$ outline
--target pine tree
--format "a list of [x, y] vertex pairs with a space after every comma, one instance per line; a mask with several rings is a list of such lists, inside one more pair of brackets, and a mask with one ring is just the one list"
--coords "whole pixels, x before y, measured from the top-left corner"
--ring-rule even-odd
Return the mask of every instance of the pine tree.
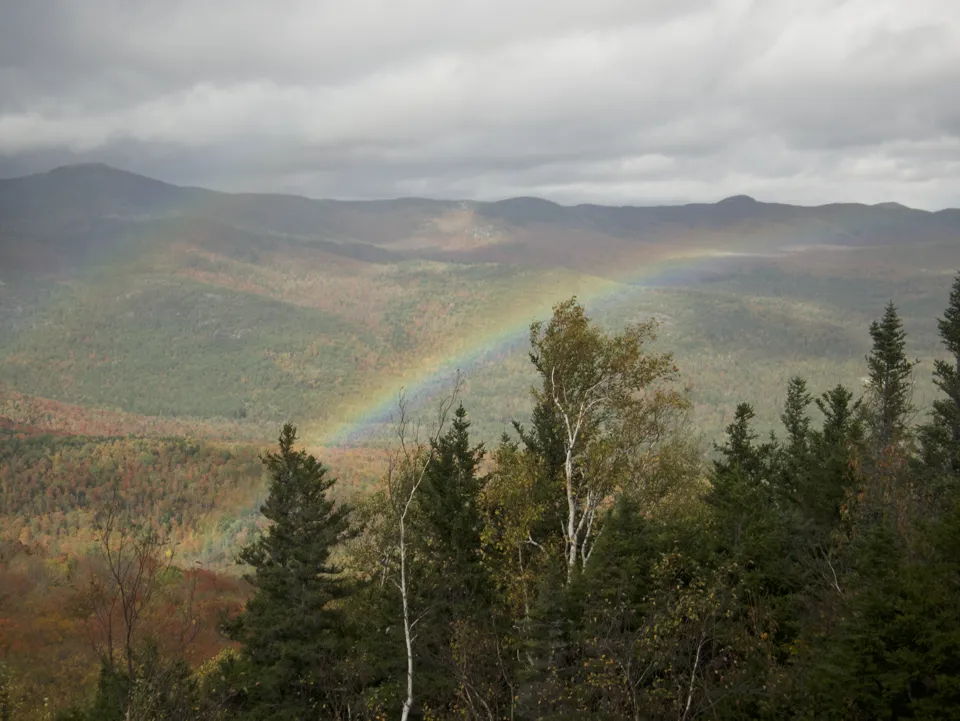
[[571, 691], [583, 717], [602, 718], [641, 718], [652, 710], [647, 669], [657, 665], [656, 657], [645, 642], [649, 635], [646, 631], [661, 619], [655, 616], [653, 570], [658, 561], [669, 548], [662, 547], [638, 500], [623, 495], [607, 517], [604, 534], [598, 542], [595, 563], [577, 578], [569, 594], [569, 621], [575, 628], [574, 637], [578, 653], [568, 672], [575, 675]]
[[802, 377], [796, 376], [789, 380], [785, 405], [781, 419], [787, 434], [787, 450], [793, 456], [800, 458], [804, 455], [808, 447], [811, 421], [807, 413], [807, 409], [812, 401], [812, 396], [808, 393], [806, 381]]
[[763, 508], [765, 513], [775, 505], [774, 489], [770, 483], [774, 468], [774, 460], [778, 450], [776, 444], [772, 442], [756, 445], [757, 435], [752, 429], [751, 422], [756, 415], [750, 403], [740, 403], [736, 408], [734, 420], [726, 427], [727, 441], [722, 445], [714, 446], [723, 458], [714, 461], [714, 470], [711, 490], [706, 499], [716, 511], [721, 524], [729, 524], [728, 539], [734, 547], [741, 545], [743, 530], [752, 523], [757, 508]]
[[477, 574], [480, 564], [480, 536], [482, 528], [482, 518], [479, 500], [482, 482], [476, 473], [484, 454], [483, 444], [470, 447], [469, 428], [471, 424], [461, 403], [455, 412], [452, 428], [435, 444], [433, 461], [427, 470], [419, 498], [423, 529], [432, 539], [432, 554], [435, 566], [451, 587], [456, 587], [459, 595], [470, 596], [483, 592], [483, 582]]
[[809, 478], [811, 470], [810, 447], [811, 438], [810, 419], [807, 410], [813, 399], [808, 392], [805, 379], [798, 376], [790, 379], [781, 420], [786, 432], [785, 444], [781, 451], [779, 459], [779, 472], [776, 478], [778, 489], [786, 499], [796, 500], [809, 485]]
[[490, 606], [490, 587], [482, 564], [481, 537], [483, 522], [480, 505], [482, 479], [478, 477], [478, 467], [484, 455], [483, 444], [471, 448], [469, 433], [470, 422], [461, 403], [456, 410], [450, 429], [433, 444], [433, 460], [427, 468], [418, 497], [417, 536], [425, 560], [417, 583], [421, 606], [427, 610], [419, 630], [419, 652], [420, 704], [435, 709], [455, 701], [458, 678], [453, 647], [457, 625], [466, 625], [475, 634]]
[[882, 320], [871, 323], [870, 332], [873, 343], [872, 351], [866, 358], [868, 366], [868, 390], [870, 419], [873, 436], [881, 448], [904, 438], [910, 417], [915, 409], [911, 400], [911, 381], [912, 369], [919, 361], [909, 361], [905, 355], [906, 335], [895, 306], [891, 300], [886, 306]]
[[842, 385], [838, 385], [816, 399], [815, 403], [824, 416], [823, 426], [820, 435], [820, 441], [832, 446], [841, 445], [850, 440], [859, 440], [862, 434], [862, 429], [858, 416], [858, 412], [862, 405], [862, 400], [853, 401], [853, 393]]
[[[751, 425], [755, 413], [749, 403], [738, 404], [733, 422], [727, 426], [727, 442], [717, 447], [723, 458], [715, 462], [711, 488], [706, 499], [712, 518], [708, 526], [714, 573], [705, 574], [698, 596], [706, 595], [714, 604], [703, 611], [718, 614], [720, 619], [709, 631], [701, 630], [702, 638], [711, 640], [709, 647], [726, 650], [713, 663], [734, 663], [720, 672], [745, 690], [739, 698], [723, 701], [724, 691], [716, 689], [720, 697], [717, 709], [718, 718], [761, 718], [766, 713], [761, 695], [745, 689], [767, 689], [778, 672], [778, 663], [783, 654], [777, 647], [787, 647], [795, 640], [799, 627], [797, 595], [802, 585], [802, 570], [798, 560], [800, 545], [797, 530], [797, 514], [790, 495], [777, 482], [782, 482], [789, 453], [774, 438], [759, 444]], [[792, 383], [785, 423], [790, 437], [802, 445], [806, 397], [805, 383]], [[699, 684], [705, 692], [715, 676]]]
[[855, 539], [852, 551], [854, 570], [844, 600], [845, 610], [829, 633], [824, 633], [809, 661], [811, 676], [797, 702], [810, 705], [809, 714], [798, 714], [798, 718], [863, 719], [957, 719], [960, 706], [960, 621], [957, 590], [960, 579], [960, 505], [950, 504], [940, 517], [931, 519], [924, 530], [923, 543], [909, 551], [902, 546], [893, 527], [877, 524]]
[[[541, 510], [538, 520], [530, 529], [531, 536], [543, 545], [548, 545], [555, 540], [562, 543], [562, 530], [568, 505], [561, 491], [564, 481], [565, 452], [563, 422], [553, 402], [548, 399], [536, 399], [531, 416], [530, 430], [517, 421], [512, 424], [528, 456], [537, 460], [538, 473], [536, 482], [531, 490], [532, 499]], [[504, 436], [504, 442], [513, 443]]]
[[770, 470], [769, 464], [773, 454], [775, 444], [773, 442], [756, 445], [757, 435], [752, 429], [751, 423], [755, 417], [755, 412], [751, 404], [743, 402], [738, 404], [735, 410], [734, 420], [725, 428], [727, 439], [723, 445], [715, 445], [715, 449], [721, 454], [722, 458], [714, 461], [714, 469], [717, 476], [736, 471], [757, 480], [765, 476]]
[[821, 428], [811, 434], [811, 456], [808, 483], [799, 499], [804, 516], [815, 523], [822, 531], [835, 526], [839, 520], [840, 509], [845, 493], [854, 486], [856, 480], [851, 463], [862, 439], [862, 427], [859, 415], [862, 404], [860, 400], [854, 401], [852, 392], [840, 383], [814, 400], [824, 417]]
[[271, 525], [261, 537], [241, 550], [238, 560], [253, 567], [253, 573], [244, 576], [256, 589], [242, 614], [223, 628], [230, 638], [241, 643], [248, 674], [244, 711], [254, 718], [286, 719], [333, 717], [339, 700], [338, 665], [348, 651], [339, 604], [350, 590], [330, 556], [335, 546], [349, 535], [348, 507], [329, 500], [326, 494], [335, 482], [314, 456], [292, 449], [296, 439], [296, 427], [286, 423], [279, 437], [279, 451], [261, 457], [269, 473], [268, 498], [260, 510]]
[[960, 273], [954, 281], [950, 295], [950, 301], [943, 318], [938, 320], [938, 327], [942, 342], [950, 354], [951, 361], [936, 360], [933, 374], [934, 382], [946, 397], [934, 400], [930, 421], [919, 429], [923, 463], [928, 469], [939, 473], [946, 472], [960, 477]]

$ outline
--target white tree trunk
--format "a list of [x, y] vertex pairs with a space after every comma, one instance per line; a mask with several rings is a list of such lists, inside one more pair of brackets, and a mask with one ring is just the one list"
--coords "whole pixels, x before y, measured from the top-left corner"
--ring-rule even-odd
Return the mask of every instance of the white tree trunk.
[[[400, 563], [400, 579], [394, 582], [401, 594], [405, 646], [407, 659], [407, 670], [406, 697], [402, 706], [401, 721], [407, 721], [414, 703], [414, 665], [413, 648], [415, 639], [413, 628], [424, 616], [411, 620], [409, 579], [407, 566], [406, 521], [419, 488], [433, 459], [432, 450], [442, 435], [448, 413], [458, 398], [462, 381], [458, 371], [450, 397], [441, 401], [435, 432], [426, 445], [421, 445], [415, 434], [413, 450], [408, 447], [407, 431], [409, 420], [406, 414], [405, 396], [401, 390], [399, 401], [399, 417], [396, 428], [400, 449], [391, 462], [387, 477], [388, 494], [394, 504], [399, 538], [397, 547]], [[400, 470], [397, 462], [400, 457], [408, 464], [423, 453], [427, 454], [418, 470], [414, 470], [409, 487], [402, 481], [403, 476], [412, 470], [408, 467]], [[400, 478], [393, 476], [399, 469]]]
[[413, 702], [413, 682], [414, 676], [412, 626], [410, 618], [406, 572], [405, 521], [405, 517], [400, 517], [399, 532], [400, 569], [401, 573], [400, 588], [402, 599], [404, 629], [407, 660], [407, 695], [402, 707], [401, 721], [407, 721]]
[[567, 584], [571, 584], [578, 551], [576, 518], [577, 514], [577, 507], [573, 487], [573, 444], [569, 443], [566, 451], [565, 468], [566, 491], [568, 508], [568, 515], [566, 533], [567, 549]]

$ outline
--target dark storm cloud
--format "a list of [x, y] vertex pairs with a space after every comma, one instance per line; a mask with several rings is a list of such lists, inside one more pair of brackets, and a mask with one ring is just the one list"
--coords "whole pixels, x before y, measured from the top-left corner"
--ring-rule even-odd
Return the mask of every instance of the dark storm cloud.
[[0, 175], [41, 170], [63, 162], [96, 159], [169, 180], [237, 190], [275, 190], [336, 197], [541, 195], [563, 202], [641, 203], [681, 199], [710, 200], [742, 191], [769, 200], [804, 202], [896, 200], [925, 208], [960, 204], [960, 17], [953, 0], [715, 0], [451, 0], [253, 1], [0, 0]]

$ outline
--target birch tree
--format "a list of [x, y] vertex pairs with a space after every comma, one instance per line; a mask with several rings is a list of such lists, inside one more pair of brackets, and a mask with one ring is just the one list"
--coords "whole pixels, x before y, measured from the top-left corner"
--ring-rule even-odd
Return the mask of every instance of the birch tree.
[[586, 567], [600, 532], [600, 512], [624, 487], [642, 480], [634, 473], [642, 460], [665, 436], [688, 403], [683, 393], [666, 385], [678, 375], [670, 355], [646, 353], [646, 345], [655, 339], [655, 322], [631, 325], [618, 334], [606, 334], [587, 317], [576, 297], [555, 306], [550, 322], [530, 325], [531, 359], [542, 381], [533, 392], [537, 404], [554, 407], [559, 418], [564, 452], [563, 476], [566, 512], [562, 530], [568, 585], [577, 567]]
[[[413, 602], [414, 555], [412, 551], [412, 540], [409, 536], [418, 493], [421, 489], [428, 470], [435, 459], [435, 450], [442, 435], [451, 411], [460, 394], [462, 379], [458, 372], [452, 391], [439, 402], [435, 422], [428, 438], [423, 437], [421, 421], [411, 419], [405, 394], [402, 390], [398, 402], [398, 413], [394, 420], [394, 429], [396, 444], [389, 457], [384, 489], [393, 539], [389, 551], [395, 563], [395, 571], [391, 580], [401, 597], [406, 664], [406, 694], [402, 705], [401, 720], [407, 721], [414, 703], [415, 646], [418, 624], [423, 621], [429, 609], [414, 609]], [[389, 560], [385, 559], [384, 572], [386, 578]]]

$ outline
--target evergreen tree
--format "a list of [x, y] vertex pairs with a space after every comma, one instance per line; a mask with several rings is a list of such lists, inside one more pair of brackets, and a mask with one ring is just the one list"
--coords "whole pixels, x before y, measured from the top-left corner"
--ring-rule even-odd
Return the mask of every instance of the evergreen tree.
[[869, 411], [872, 435], [880, 448], [903, 439], [911, 415], [915, 410], [911, 397], [912, 384], [911, 380], [912, 370], [918, 361], [909, 361], [906, 356], [906, 335], [893, 301], [886, 305], [882, 320], [871, 323], [870, 332], [873, 343], [871, 353], [867, 356]]
[[805, 455], [808, 448], [811, 422], [807, 410], [813, 399], [807, 388], [806, 380], [801, 377], [797, 376], [789, 380], [784, 410], [781, 419], [787, 434], [786, 438], [787, 442], [786, 449], [791, 456], [797, 459], [802, 459]]
[[824, 416], [824, 421], [819, 440], [823, 443], [831, 446], [842, 445], [848, 441], [858, 441], [862, 435], [862, 428], [857, 414], [862, 404], [862, 400], [853, 401], [853, 393], [842, 384], [838, 385], [815, 400], [815, 404]]
[[296, 428], [286, 423], [279, 437], [279, 451], [261, 457], [269, 473], [268, 498], [260, 510], [271, 524], [263, 535], [240, 552], [238, 561], [253, 566], [254, 572], [245, 577], [256, 590], [242, 614], [224, 625], [228, 637], [242, 644], [247, 673], [244, 710], [251, 718], [289, 719], [335, 717], [342, 700], [338, 675], [340, 660], [349, 652], [339, 605], [348, 594], [349, 584], [340, 576], [341, 570], [330, 558], [334, 547], [349, 535], [348, 506], [336, 505], [326, 495], [335, 482], [314, 456], [295, 450]]
[[[722, 457], [715, 462], [711, 489], [706, 498], [712, 516], [709, 528], [711, 555], [709, 566], [701, 572], [703, 588], [710, 588], [719, 618], [709, 634], [715, 649], [726, 648], [714, 662], [720, 664], [727, 682], [712, 692], [720, 694], [714, 709], [719, 717], [764, 718], [771, 712], [761, 690], [772, 686], [799, 631], [799, 594], [804, 573], [798, 560], [802, 547], [790, 485], [805, 479], [806, 468], [790, 467], [792, 453], [801, 459], [806, 442], [806, 384], [793, 382], [784, 417], [788, 432], [787, 447], [781, 447], [774, 438], [761, 444], [751, 426], [755, 411], [749, 403], [739, 403], [724, 444], [717, 447]], [[731, 698], [728, 684], [734, 684], [742, 690]], [[708, 690], [708, 680], [702, 681], [704, 692]]]
[[806, 381], [799, 376], [790, 379], [781, 420], [786, 432], [785, 443], [779, 454], [779, 471], [775, 478], [777, 490], [784, 500], [796, 502], [805, 493], [810, 484], [811, 462], [810, 464], [811, 421], [807, 410], [813, 399], [807, 390]]
[[725, 429], [727, 440], [723, 445], [715, 445], [715, 450], [721, 454], [721, 458], [714, 461], [715, 474], [720, 477], [736, 470], [755, 480], [762, 478], [769, 479], [770, 464], [775, 446], [774, 442], [756, 445], [757, 435], [752, 429], [751, 421], [756, 417], [752, 404], [743, 402], [737, 405], [733, 420]]
[[822, 532], [834, 528], [840, 519], [840, 508], [846, 492], [854, 486], [856, 481], [852, 463], [862, 438], [862, 426], [859, 416], [861, 400], [854, 401], [852, 392], [840, 383], [814, 400], [824, 417], [821, 428], [811, 434], [811, 453], [809, 464], [808, 482], [798, 498], [802, 513]]
[[483, 444], [470, 447], [469, 428], [471, 424], [461, 403], [455, 412], [452, 428], [435, 444], [433, 461], [427, 469], [419, 499], [423, 530], [430, 537], [432, 563], [447, 587], [461, 597], [473, 597], [485, 591], [480, 564], [480, 538], [482, 527], [482, 518], [479, 499], [482, 483], [477, 473], [484, 454]]
[[716, 449], [722, 454], [722, 459], [715, 461], [711, 489], [707, 496], [708, 503], [715, 511], [718, 534], [717, 539], [722, 552], [737, 557], [752, 545], [751, 538], [755, 532], [767, 534], [771, 523], [778, 524], [780, 511], [775, 496], [776, 489], [771, 480], [775, 472], [775, 459], [779, 450], [774, 442], [756, 445], [757, 436], [750, 427], [755, 412], [749, 403], [739, 403], [733, 422], [727, 426], [727, 441]]
[[551, 479], [559, 479], [563, 472], [565, 455], [563, 422], [553, 402], [548, 399], [539, 399], [534, 406], [531, 419], [532, 428], [529, 432], [517, 421], [513, 421], [513, 426], [528, 452], [542, 459], [546, 476]]
[[919, 429], [922, 462], [930, 470], [939, 473], [948, 473], [955, 477], [960, 476], [960, 273], [953, 282], [949, 304], [942, 319], [938, 319], [938, 328], [943, 344], [950, 354], [951, 361], [936, 360], [933, 374], [935, 383], [945, 397], [934, 400], [930, 421]]
[[872, 526], [855, 541], [853, 571], [845, 584], [844, 610], [836, 626], [825, 633], [809, 657], [809, 679], [795, 700], [798, 708], [807, 704], [809, 713], [800, 718], [837, 719], [924, 719], [929, 721], [960, 718], [960, 569], [960, 506], [955, 505], [925, 527], [923, 543], [912, 551], [904, 548], [893, 526], [882, 524]]
[[427, 609], [418, 634], [418, 673], [420, 681], [420, 705], [435, 710], [449, 706], [456, 700], [459, 678], [454, 646], [458, 631], [467, 627], [474, 636], [488, 619], [491, 602], [489, 581], [482, 563], [481, 548], [482, 516], [479, 498], [483, 480], [477, 475], [484, 453], [483, 445], [471, 446], [469, 432], [470, 423], [462, 403], [456, 409], [450, 429], [433, 444], [433, 460], [426, 470], [423, 482], [417, 497], [418, 506], [416, 519], [419, 551], [424, 559], [417, 584], [418, 606]]
[[649, 628], [654, 624], [652, 596], [654, 591], [653, 570], [664, 550], [637, 502], [628, 496], [622, 496], [608, 515], [603, 536], [598, 542], [595, 562], [575, 582], [570, 591], [570, 622], [575, 625], [579, 653], [571, 670], [576, 673], [572, 684], [572, 695], [580, 712], [593, 718], [638, 718], [651, 712], [649, 668], [656, 665], [655, 652], [645, 643]]
[[[528, 458], [535, 459], [537, 470], [536, 482], [531, 490], [532, 500], [540, 510], [537, 519], [530, 528], [530, 536], [544, 546], [555, 542], [562, 543], [562, 532], [567, 506], [563, 493], [565, 453], [563, 422], [553, 402], [545, 398], [536, 399], [531, 416], [531, 426], [529, 430], [517, 421], [513, 421], [513, 426], [519, 437]], [[504, 436], [504, 443], [513, 443]]]

